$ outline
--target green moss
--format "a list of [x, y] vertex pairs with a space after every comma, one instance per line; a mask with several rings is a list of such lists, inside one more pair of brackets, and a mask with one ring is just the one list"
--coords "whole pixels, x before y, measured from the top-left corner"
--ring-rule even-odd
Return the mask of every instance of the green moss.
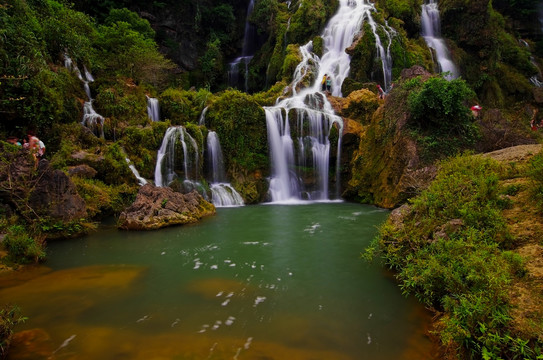
[[290, 28], [288, 34], [289, 43], [305, 44], [315, 35], [319, 34], [328, 20], [335, 11], [339, 3], [337, 0], [330, 1], [316, 0], [306, 0], [296, 10], [291, 19]]
[[374, 113], [379, 106], [378, 96], [373, 92], [366, 89], [351, 92], [346, 99], [346, 102], [343, 106], [343, 115], [367, 125], [370, 121]]
[[118, 77], [115, 82], [110, 82], [103, 80], [97, 80], [95, 86], [98, 90], [93, 104], [97, 112], [108, 119], [107, 126], [104, 130], [108, 136], [106, 137], [114, 139], [113, 128], [118, 128], [121, 123], [136, 125], [144, 125], [149, 121], [147, 115], [147, 102], [142, 88], [138, 87], [129, 79]]
[[202, 89], [195, 91], [181, 90], [170, 88], [162, 93], [159, 97], [159, 101], [161, 110], [162, 117], [171, 121], [172, 125], [181, 125], [190, 122], [197, 123], [200, 115], [208, 102], [212, 98], [212, 94], [208, 90]]
[[318, 36], [314, 37], [312, 42], [313, 44], [313, 51], [316, 55], [320, 57], [323, 55], [324, 47], [324, 42], [322, 37], [321, 36]]
[[370, 82], [372, 72], [377, 69], [374, 60], [376, 57], [376, 41], [370, 25], [366, 22], [363, 27], [363, 35], [356, 45], [352, 54], [351, 63], [351, 71], [349, 77], [356, 82]]
[[229, 90], [221, 94], [210, 106], [207, 114], [207, 118], [209, 122], [209, 128], [216, 131], [220, 140], [225, 160], [225, 168], [230, 171], [235, 164], [238, 164], [249, 171], [254, 171], [258, 169], [267, 169], [268, 165], [268, 160], [267, 131], [264, 112], [258, 103], [250, 95], [234, 90]]
[[90, 218], [101, 218], [110, 215], [114, 215], [118, 214], [122, 211], [134, 201], [137, 193], [138, 187], [133, 185], [122, 184], [118, 185], [107, 185], [102, 181], [94, 179], [86, 179], [75, 177], [72, 180], [76, 186], [79, 195], [85, 200], [87, 213]]
[[138, 171], [143, 177], [148, 179], [153, 177], [155, 168], [157, 151], [160, 147], [165, 133], [170, 124], [170, 122], [152, 122], [150, 125], [143, 128], [139, 127], [128, 127], [124, 129], [120, 142], [130, 160], [135, 166]]
[[299, 46], [291, 44], [289, 44], [286, 49], [286, 53], [281, 70], [282, 78], [285, 79], [291, 79], [297, 66], [302, 60], [301, 55], [299, 51]]

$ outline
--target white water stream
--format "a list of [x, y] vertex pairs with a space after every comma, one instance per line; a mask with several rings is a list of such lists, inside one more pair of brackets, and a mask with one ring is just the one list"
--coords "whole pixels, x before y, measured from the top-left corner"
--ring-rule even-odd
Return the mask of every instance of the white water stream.
[[207, 138], [207, 145], [208, 165], [211, 171], [210, 188], [212, 195], [212, 203], [217, 207], [242, 206], [244, 202], [240, 194], [227, 182], [224, 167], [224, 161], [218, 135], [213, 131], [209, 131]]
[[147, 111], [149, 119], [150, 119], [155, 122], [156, 121], [160, 121], [160, 113], [159, 102], [157, 98], [152, 98], [146, 95], [147, 99]]
[[441, 31], [440, 18], [437, 0], [428, 0], [428, 2], [422, 5], [421, 21], [422, 29], [422, 35], [426, 42], [428, 47], [435, 51], [436, 59], [441, 73], [447, 72], [451, 73], [446, 77], [449, 79], [455, 79], [460, 75], [456, 66], [452, 60], [449, 52], [444, 41], [441, 36]]
[[88, 98], [88, 101], [85, 102], [83, 108], [83, 117], [81, 123], [83, 125], [90, 129], [95, 135], [100, 136], [104, 139], [104, 133], [103, 129], [104, 121], [104, 117], [97, 113], [94, 109], [92, 104], [93, 102], [89, 85], [89, 83], [94, 81], [93, 77], [86, 67], [84, 67], [85, 77], [84, 79], [78, 67], [74, 65], [72, 59], [66, 54], [64, 54], [64, 63], [65, 67], [71, 71], [75, 72], [79, 79], [83, 82], [84, 88]]

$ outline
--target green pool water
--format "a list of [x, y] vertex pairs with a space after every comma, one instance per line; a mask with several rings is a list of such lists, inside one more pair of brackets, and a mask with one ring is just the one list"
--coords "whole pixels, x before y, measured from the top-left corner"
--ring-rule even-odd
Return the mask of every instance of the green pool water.
[[150, 232], [125, 232], [104, 224], [97, 232], [81, 238], [48, 243], [48, 259], [46, 264], [0, 278], [0, 300], [18, 304], [28, 320], [18, 327], [10, 359], [371, 359], [431, 359], [431, 345], [425, 334], [430, 316], [412, 299], [403, 297], [392, 276], [378, 263], [371, 264], [360, 259], [360, 254], [376, 234], [376, 226], [383, 222], [389, 212], [377, 208], [347, 203], [321, 203], [293, 206], [265, 205], [218, 209], [217, 214], [194, 225], [169, 228]]

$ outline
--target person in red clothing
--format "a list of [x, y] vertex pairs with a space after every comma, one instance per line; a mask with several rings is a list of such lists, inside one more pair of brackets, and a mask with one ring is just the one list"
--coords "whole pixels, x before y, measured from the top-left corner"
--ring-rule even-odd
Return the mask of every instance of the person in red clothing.
[[475, 105], [470, 108], [474, 117], [477, 118], [479, 114], [479, 113], [482, 108], [479, 104]]

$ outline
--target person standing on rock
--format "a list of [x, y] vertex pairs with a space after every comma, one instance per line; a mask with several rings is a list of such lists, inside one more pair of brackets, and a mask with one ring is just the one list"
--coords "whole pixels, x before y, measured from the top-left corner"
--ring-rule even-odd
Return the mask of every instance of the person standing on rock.
[[327, 74], [324, 74], [324, 75], [321, 82], [321, 88], [323, 92], [326, 91], [326, 84], [327, 78]]

